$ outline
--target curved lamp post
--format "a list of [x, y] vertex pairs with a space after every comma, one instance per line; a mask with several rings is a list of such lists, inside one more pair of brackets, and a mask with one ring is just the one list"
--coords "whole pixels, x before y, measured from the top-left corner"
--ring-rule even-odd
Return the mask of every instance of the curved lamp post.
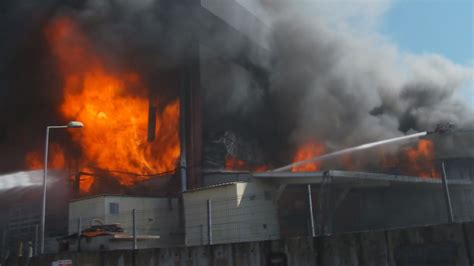
[[47, 185], [46, 185], [48, 169], [48, 151], [49, 137], [49, 133], [50, 129], [74, 128], [81, 128], [84, 126], [82, 122], [76, 121], [70, 121], [67, 125], [55, 126], [47, 126], [46, 129], [45, 150], [44, 161], [44, 173], [43, 180], [42, 203], [41, 223], [40, 246], [40, 254], [44, 254], [45, 231], [45, 219], [46, 203], [46, 199]]

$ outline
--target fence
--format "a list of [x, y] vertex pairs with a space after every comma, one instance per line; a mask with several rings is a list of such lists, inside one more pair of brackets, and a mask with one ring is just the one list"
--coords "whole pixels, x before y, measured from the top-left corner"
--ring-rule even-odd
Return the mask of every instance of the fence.
[[[81, 242], [80, 246], [75, 242], [79, 241], [72, 239], [66, 240], [69, 249], [78, 250], [117, 249], [150, 248], [179, 245], [182, 241], [182, 228], [177, 209], [171, 210], [167, 208], [138, 209], [141, 207], [136, 205], [137, 209], [130, 209], [119, 212], [112, 213], [107, 209], [106, 214], [98, 215], [76, 217], [69, 220], [69, 234], [73, 235], [80, 231], [82, 232]], [[119, 228], [122, 230], [110, 234], [102, 235], [92, 237], [102, 229], [90, 232], [94, 225], [105, 225], [107, 231], [113, 231]], [[86, 235], [85, 231], [90, 231]]]
[[[348, 185], [337, 178], [328, 177], [326, 181], [315, 185], [300, 184], [283, 186], [283, 189], [265, 187], [248, 191], [241, 189], [241, 194], [234, 192], [240, 189], [229, 189], [233, 184], [224, 184], [185, 193], [184, 201], [186, 228], [186, 245], [201, 245], [284, 238], [290, 237], [313, 236], [339, 234], [352, 232], [371, 231], [441, 224], [453, 222], [459, 223], [474, 221], [474, 187], [470, 172], [463, 173], [447, 164], [446, 169], [447, 177], [446, 186], [442, 181], [442, 177], [431, 178], [401, 177], [395, 175], [379, 175], [377, 181], [366, 182], [362, 180]], [[452, 207], [448, 208], [448, 198]], [[392, 181], [382, 180], [389, 177]], [[400, 177], [405, 181], [400, 182]], [[237, 187], [240, 182], [235, 182]], [[197, 194], [192, 196], [186, 194]]]
[[[383, 230], [449, 223], [468, 222], [474, 220], [474, 186], [472, 182], [472, 169], [464, 173], [459, 171], [460, 167], [452, 168], [449, 162], [446, 166], [447, 187], [438, 179], [426, 179], [427, 182], [399, 184], [386, 184], [382, 181], [371, 186], [344, 186], [330, 178], [324, 183], [316, 185], [290, 185], [281, 190], [268, 185], [260, 185], [243, 182], [237, 182], [184, 193], [182, 208], [176, 203], [172, 212], [166, 203], [157, 208], [135, 205], [135, 224], [138, 248], [185, 245], [192, 246], [271, 240], [296, 237], [329, 235], [355, 232]], [[119, 248], [133, 249], [133, 226], [134, 216], [131, 208], [115, 210], [108, 205], [104, 205], [102, 210], [93, 215], [85, 215], [70, 217], [63, 223], [68, 225], [70, 235], [89, 227], [95, 218], [106, 224], [120, 223], [127, 237], [121, 240]], [[5, 256], [6, 246], [11, 243], [10, 252], [17, 252], [21, 240], [23, 247], [23, 253], [27, 252], [28, 242], [35, 243], [35, 224], [31, 223], [25, 237], [15, 242], [11, 232], [6, 227], [2, 232], [2, 255]], [[114, 249], [118, 242], [91, 238], [88, 243], [84, 237], [81, 248], [97, 248]], [[69, 250], [78, 250], [77, 240], [69, 239]], [[446, 188], [449, 192], [452, 209], [452, 222], [447, 203]], [[83, 213], [88, 213], [94, 206], [85, 204]], [[54, 238], [47, 243], [60, 243]], [[52, 219], [52, 215], [47, 215], [47, 221]], [[63, 238], [68, 230], [63, 230]], [[47, 222], [47, 228], [53, 226]], [[160, 239], [152, 238], [159, 235]]]
[[278, 223], [277, 210], [271, 198], [264, 194], [257, 195], [217, 198], [210, 200], [205, 200], [185, 202], [185, 221], [186, 245], [205, 245], [217, 243], [246, 242], [263, 240], [278, 239], [280, 235]]

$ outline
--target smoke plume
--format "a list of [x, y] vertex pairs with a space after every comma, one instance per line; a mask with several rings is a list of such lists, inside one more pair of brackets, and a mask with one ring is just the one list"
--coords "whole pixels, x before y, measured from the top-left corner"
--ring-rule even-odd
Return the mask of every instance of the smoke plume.
[[[355, 9], [359, 16], [358, 20], [344, 10], [338, 12], [337, 5], [328, 1], [313, 2], [304, 4], [285, 1], [280, 1], [273, 13], [271, 49], [275, 62], [269, 70], [271, 95], [275, 98], [279, 117], [293, 126], [290, 137], [290, 144], [297, 145], [310, 139], [317, 139], [331, 149], [338, 149], [385, 138], [400, 136], [410, 132], [434, 129], [438, 123], [452, 122], [461, 128], [474, 126], [473, 110], [460, 97], [459, 90], [474, 74], [473, 69], [456, 64], [440, 55], [434, 54], [410, 54], [399, 51], [396, 45], [376, 32], [374, 22], [387, 7], [387, 1], [354, 1], [350, 7]], [[330, 13], [323, 13], [329, 10], [335, 11]]]
[[[137, 70], [152, 90], [160, 89], [165, 102], [178, 95], [177, 90], [166, 90], [157, 85], [157, 72], [194, 59], [195, 51], [189, 44], [198, 38], [200, 42], [201, 76], [203, 90], [205, 143], [212, 143], [228, 134], [251, 145], [240, 145], [253, 148], [261, 161], [280, 163], [288, 162], [294, 149], [306, 141], [316, 140], [324, 144], [329, 151], [417, 131], [433, 129], [438, 123], [451, 122], [462, 128], [474, 126], [473, 111], [460, 96], [459, 90], [473, 74], [473, 69], [453, 63], [439, 54], [410, 54], [399, 50], [395, 44], [377, 32], [378, 22], [390, 5], [389, 0], [373, 1], [356, 0], [342, 3], [331, 1], [263, 1], [235, 0], [259, 19], [232, 17], [235, 24], [245, 29], [255, 29], [255, 22], [263, 23], [265, 32], [250, 32], [250, 37], [236, 38], [213, 21], [203, 21], [199, 10], [199, 1], [167, 1], [149, 0], [127, 1], [52, 1], [29, 1], [3, 1], [5, 11], [1, 24], [8, 29], [0, 33], [3, 41], [0, 48], [0, 105], [2, 124], [0, 130], [1, 168], [5, 171], [21, 168], [25, 151], [41, 148], [45, 125], [65, 122], [56, 111], [62, 96], [60, 78], [54, 67], [43, 32], [45, 25], [58, 16], [66, 15], [75, 19], [86, 32], [97, 50], [113, 68]], [[224, 0], [200, 2], [218, 9]], [[68, 134], [57, 132], [55, 138], [67, 142]], [[256, 44], [265, 53], [257, 53], [252, 47]]]

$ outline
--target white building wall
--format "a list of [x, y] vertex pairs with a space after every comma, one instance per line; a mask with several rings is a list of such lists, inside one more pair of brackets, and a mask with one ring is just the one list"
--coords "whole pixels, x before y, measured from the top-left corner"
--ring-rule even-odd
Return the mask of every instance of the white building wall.
[[226, 207], [229, 209], [234, 209], [236, 205], [236, 197], [237, 197], [235, 184], [229, 184], [209, 189], [196, 190], [194, 191], [183, 193], [185, 220], [185, 238], [186, 245], [206, 245], [209, 241], [208, 237], [207, 218], [207, 201], [208, 199], [217, 204], [217, 201], [221, 201], [220, 208]]
[[[179, 218], [178, 199], [153, 198], [116, 197], [112, 196], [105, 199], [106, 215], [105, 221], [107, 224], [120, 223], [126, 232], [131, 233], [133, 232], [133, 227], [132, 210], [136, 209], [136, 225], [138, 234], [149, 235], [160, 235], [163, 240], [167, 239], [171, 232], [176, 233], [179, 227]], [[118, 203], [119, 207], [119, 215], [110, 214], [110, 203]]]
[[254, 241], [280, 239], [278, 219], [277, 207], [273, 199], [273, 194], [274, 188], [260, 183], [239, 183], [237, 186], [237, 194], [240, 196], [236, 216], [239, 226], [238, 234], [234, 238], [239, 240], [236, 242], [247, 241]]
[[242, 182], [240, 183], [234, 183], [187, 192], [183, 194], [185, 211], [185, 215], [186, 245], [204, 245], [209, 243], [208, 230], [207, 199], [211, 200], [212, 236], [212, 244], [241, 242], [276, 239], [279, 239], [279, 229], [277, 215], [277, 210], [272, 198], [273, 188], [267, 186], [261, 183], [251, 182], [253, 183]]
[[99, 197], [88, 198], [84, 199], [70, 202], [69, 205], [69, 213], [68, 234], [72, 234], [77, 232], [78, 228], [78, 223], [80, 217], [81, 220], [82, 229], [83, 228], [90, 226], [93, 219], [99, 219], [103, 221], [105, 217], [104, 199], [103, 195]]
[[[90, 226], [93, 219], [98, 219], [102, 221], [106, 224], [121, 224], [125, 232], [131, 234], [133, 233], [133, 219], [132, 210], [136, 209], [136, 222], [137, 234], [142, 235], [160, 235], [160, 242], [171, 244], [179, 241], [176, 236], [179, 229], [179, 212], [177, 199], [132, 197], [122, 196], [100, 196], [92, 198], [74, 201], [70, 203], [69, 210], [69, 234], [77, 232], [78, 219], [81, 218], [83, 229]], [[118, 204], [118, 213], [112, 213], [110, 207], [111, 203]]]

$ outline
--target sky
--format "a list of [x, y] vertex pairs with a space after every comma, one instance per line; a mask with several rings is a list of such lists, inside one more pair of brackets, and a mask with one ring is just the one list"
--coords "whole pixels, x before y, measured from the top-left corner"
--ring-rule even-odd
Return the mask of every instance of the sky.
[[[395, 43], [401, 51], [417, 54], [428, 53], [433, 53], [440, 54], [458, 64], [466, 66], [474, 67], [474, 0], [391, 0], [389, 8], [386, 9], [381, 19], [380, 32]], [[462, 92], [462, 96], [467, 98], [474, 109], [474, 77], [464, 85]]]

